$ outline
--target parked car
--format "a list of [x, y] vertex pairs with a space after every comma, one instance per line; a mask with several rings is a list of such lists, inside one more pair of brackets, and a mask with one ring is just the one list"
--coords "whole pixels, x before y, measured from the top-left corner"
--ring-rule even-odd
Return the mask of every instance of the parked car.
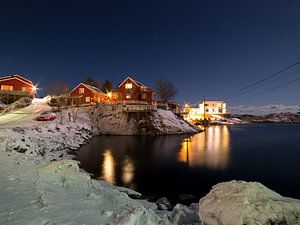
[[56, 119], [56, 114], [54, 113], [45, 112], [43, 113], [35, 119], [38, 121], [51, 121]]

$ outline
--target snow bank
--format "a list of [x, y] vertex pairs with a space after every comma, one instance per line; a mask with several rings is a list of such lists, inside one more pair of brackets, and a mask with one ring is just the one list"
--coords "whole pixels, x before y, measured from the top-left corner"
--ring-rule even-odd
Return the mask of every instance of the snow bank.
[[256, 182], [234, 181], [216, 184], [209, 193], [199, 201], [199, 216], [207, 225], [253, 225], [257, 224], [264, 225], [300, 225], [300, 200], [283, 197], [275, 192]]
[[[88, 225], [103, 224], [162, 224], [163, 220], [156, 215], [152, 210], [146, 208], [140, 203], [129, 198], [126, 194], [110, 188], [106, 188], [100, 185], [97, 181], [91, 180], [87, 174], [79, 171], [79, 167], [75, 161], [69, 160], [53, 162], [40, 169], [35, 168], [27, 164], [21, 160], [19, 164], [13, 163], [8, 163], [9, 159], [8, 157], [1, 158], [0, 195], [1, 195], [0, 214], [0, 224], [12, 225], [37, 224], [84, 224]], [[164, 224], [168, 224], [167, 220]]]
[[153, 124], [155, 129], [159, 130], [162, 134], [172, 134], [189, 133], [193, 133], [197, 132], [196, 129], [184, 120], [175, 115], [172, 111], [168, 110], [158, 109], [156, 113], [155, 112], [152, 118]]

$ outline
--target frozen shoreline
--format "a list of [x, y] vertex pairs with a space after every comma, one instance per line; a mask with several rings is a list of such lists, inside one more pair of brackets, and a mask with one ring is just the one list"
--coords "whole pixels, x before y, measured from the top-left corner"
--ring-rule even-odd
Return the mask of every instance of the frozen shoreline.
[[[139, 193], [129, 189], [111, 185], [103, 181], [92, 180], [88, 174], [80, 171], [76, 161], [64, 159], [69, 159], [73, 156], [67, 153], [67, 149], [75, 150], [94, 136], [99, 135], [99, 131], [89, 115], [91, 107], [77, 108], [72, 108], [57, 114], [57, 120], [46, 122], [38, 122], [31, 119], [42, 111], [51, 109], [43, 102], [39, 102], [22, 110], [23, 114], [13, 114], [6, 118], [10, 118], [13, 122], [0, 125], [0, 166], [1, 174], [0, 179], [1, 197], [9, 204], [0, 204], [0, 224], [7, 224], [104, 224], [180, 224], [179, 221], [195, 222], [198, 218], [198, 209], [194, 207], [190, 208], [180, 205], [175, 206], [174, 211], [158, 210], [157, 204], [141, 200], [130, 199], [129, 195], [139, 195]], [[27, 209], [20, 212], [19, 205]], [[34, 115], [30, 114], [31, 109], [36, 110]], [[71, 205], [81, 205], [74, 209]], [[92, 195], [91, 199], [85, 197]], [[87, 194], [82, 197], [82, 192]], [[26, 196], [20, 194], [26, 192]], [[63, 195], [68, 192], [68, 196]]]
[[[80, 170], [76, 161], [66, 159], [71, 157], [65, 149], [76, 149], [86, 142], [92, 137], [99, 134], [96, 124], [88, 117], [89, 108], [71, 109], [58, 116], [58, 120], [45, 123], [22, 118], [25, 123], [19, 124], [19, 114], [14, 123], [0, 127], [0, 195], [3, 200], [0, 206], [0, 224], [33, 224], [130, 224], [200, 224], [199, 215], [207, 225], [233, 224], [231, 220], [239, 219], [235, 224], [239, 225], [246, 221], [255, 221], [267, 225], [266, 221], [271, 221], [273, 225], [288, 221], [294, 222], [285, 224], [296, 224], [300, 209], [298, 200], [280, 197], [276, 194], [263, 188], [258, 184], [228, 182], [216, 185], [209, 194], [200, 200], [200, 210], [198, 214], [198, 204], [193, 204], [189, 207], [177, 204], [172, 211], [162, 210], [157, 210], [157, 204], [143, 200], [131, 199], [129, 195], [139, 195], [139, 193], [129, 189], [111, 185], [103, 181], [94, 180], [86, 173]], [[287, 218], [276, 216], [278, 207], [291, 215]], [[274, 206], [261, 209], [257, 204], [261, 205], [265, 202]], [[239, 209], [233, 211], [227, 208], [229, 204]], [[256, 218], [256, 213], [263, 213], [264, 217]], [[263, 200], [252, 197], [258, 196], [266, 196]], [[168, 130], [171, 126], [163, 126], [163, 129]], [[238, 199], [241, 196], [246, 196], [242, 200]], [[240, 202], [251, 202], [246, 205]], [[247, 215], [245, 220], [243, 214]], [[169, 121], [174, 121], [174, 117]], [[232, 193], [232, 189], [237, 191]]]

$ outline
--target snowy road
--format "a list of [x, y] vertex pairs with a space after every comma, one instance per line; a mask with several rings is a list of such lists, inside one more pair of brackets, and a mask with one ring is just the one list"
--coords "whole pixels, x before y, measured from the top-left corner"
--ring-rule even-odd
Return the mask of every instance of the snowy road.
[[47, 104], [47, 100], [45, 99], [34, 99], [31, 105], [29, 106], [16, 111], [11, 112], [4, 115], [0, 116], [0, 128], [22, 127], [27, 127], [36, 125], [38, 123], [42, 123], [34, 120], [34, 119], [43, 112], [51, 109], [51, 107]]

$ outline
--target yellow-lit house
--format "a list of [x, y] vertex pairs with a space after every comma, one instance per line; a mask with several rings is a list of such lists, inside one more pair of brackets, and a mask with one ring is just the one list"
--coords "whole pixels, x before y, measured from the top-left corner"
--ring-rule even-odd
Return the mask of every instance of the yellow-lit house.
[[197, 108], [193, 108], [186, 104], [183, 111], [184, 111], [184, 119], [188, 120], [189, 121], [203, 120], [205, 118], [213, 118], [213, 116], [218, 115], [222, 116], [223, 115], [227, 114], [226, 103], [225, 103], [222, 101], [202, 101]]

